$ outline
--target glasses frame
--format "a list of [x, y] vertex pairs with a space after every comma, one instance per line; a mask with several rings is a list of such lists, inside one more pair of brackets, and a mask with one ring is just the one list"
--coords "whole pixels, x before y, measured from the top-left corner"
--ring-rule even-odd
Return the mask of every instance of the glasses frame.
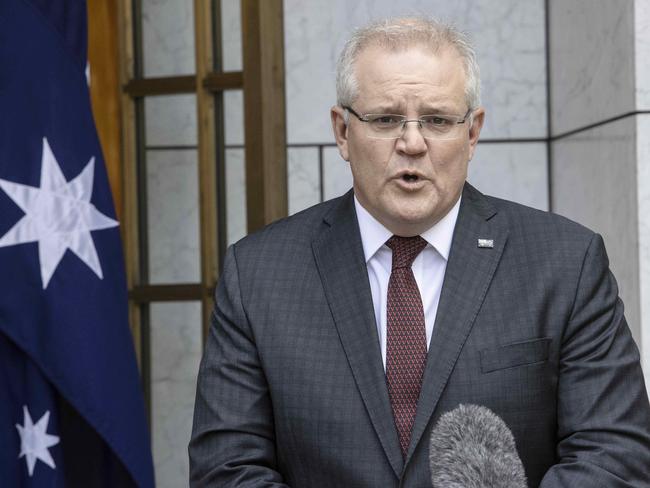
[[[388, 140], [395, 140], [401, 138], [405, 132], [406, 124], [410, 122], [417, 122], [421, 131], [424, 120], [420, 118], [414, 119], [408, 119], [404, 116], [396, 114], [366, 114], [360, 115], [350, 107], [343, 104], [341, 107], [355, 116], [359, 121], [367, 123], [371, 122], [367, 117], [370, 115], [392, 115], [405, 118], [401, 122], [400, 135], [393, 137], [376, 137], [366, 134], [368, 137], [372, 138]], [[462, 119], [456, 122], [457, 125], [461, 125], [465, 123], [473, 110], [472, 108], [468, 108]], [[445, 138], [441, 138], [426, 136], [422, 133], [422, 137], [433, 140], [453, 140], [458, 137]]]

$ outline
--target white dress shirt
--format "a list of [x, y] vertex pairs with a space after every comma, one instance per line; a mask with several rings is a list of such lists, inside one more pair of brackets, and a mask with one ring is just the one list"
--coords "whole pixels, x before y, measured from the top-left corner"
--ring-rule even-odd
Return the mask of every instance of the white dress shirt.
[[[420, 235], [428, 243], [421, 253], [417, 256], [412, 265], [412, 270], [419, 290], [423, 305], [426, 331], [426, 342], [428, 350], [437, 311], [454, 230], [458, 215], [460, 204], [460, 197], [450, 211], [436, 224]], [[372, 216], [354, 196], [355, 204], [370, 285], [384, 369], [386, 365], [387, 297], [388, 285], [392, 264], [392, 251], [384, 244], [393, 234]]]

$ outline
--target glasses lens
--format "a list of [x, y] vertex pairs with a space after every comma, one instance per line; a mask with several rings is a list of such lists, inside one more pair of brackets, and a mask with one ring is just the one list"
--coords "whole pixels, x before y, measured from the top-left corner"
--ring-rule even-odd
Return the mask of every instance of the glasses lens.
[[436, 139], [443, 139], [451, 137], [455, 137], [456, 130], [459, 126], [457, 118], [439, 115], [428, 115], [421, 118], [421, 130], [424, 137]]
[[389, 114], [370, 114], [365, 116], [367, 121], [366, 126], [369, 137], [391, 139], [401, 137], [403, 122], [406, 118], [404, 116]]
[[424, 138], [436, 140], [446, 140], [459, 138], [463, 132], [464, 125], [462, 117], [443, 115], [425, 115], [417, 119], [407, 120], [405, 116], [390, 114], [369, 114], [365, 116], [366, 122], [366, 132], [368, 137], [379, 139], [396, 139], [402, 137], [408, 123], [416, 123]]

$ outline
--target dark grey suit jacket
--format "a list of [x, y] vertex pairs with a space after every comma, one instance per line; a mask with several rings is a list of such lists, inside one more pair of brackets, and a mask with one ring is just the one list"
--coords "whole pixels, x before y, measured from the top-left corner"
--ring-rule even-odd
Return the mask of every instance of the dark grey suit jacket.
[[[270, 225], [232, 246], [227, 252], [206, 349], [200, 368], [190, 453], [191, 486], [238, 487], [431, 487], [427, 440], [438, 416], [462, 403], [485, 405], [503, 418], [513, 432], [531, 486], [579, 488], [650, 487], [650, 410], [639, 364], [639, 355], [624, 319], [623, 309], [600, 236], [564, 218], [485, 196], [466, 184], [447, 267], [408, 455], [402, 460], [388, 396], [363, 251], [351, 193]], [[478, 248], [478, 238], [494, 239], [494, 248]]]

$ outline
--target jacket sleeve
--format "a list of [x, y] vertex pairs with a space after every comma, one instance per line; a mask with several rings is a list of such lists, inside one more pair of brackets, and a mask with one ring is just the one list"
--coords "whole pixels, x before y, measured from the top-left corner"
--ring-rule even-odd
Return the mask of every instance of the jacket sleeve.
[[189, 446], [191, 487], [286, 487], [276, 468], [275, 441], [270, 395], [264, 373], [261, 368], [253, 334], [242, 303], [234, 245], [227, 250], [223, 271], [217, 287], [216, 300], [206, 345], [199, 371], [192, 434]]
[[546, 473], [539, 488], [601, 487], [606, 488], [633, 488], [650, 487], [650, 409], [640, 364], [638, 350], [633, 340], [623, 314], [623, 307], [615, 280], [608, 268], [608, 261], [602, 238], [598, 235], [594, 235], [585, 255], [571, 315], [562, 339], [559, 363], [557, 414], [557, 463]]

